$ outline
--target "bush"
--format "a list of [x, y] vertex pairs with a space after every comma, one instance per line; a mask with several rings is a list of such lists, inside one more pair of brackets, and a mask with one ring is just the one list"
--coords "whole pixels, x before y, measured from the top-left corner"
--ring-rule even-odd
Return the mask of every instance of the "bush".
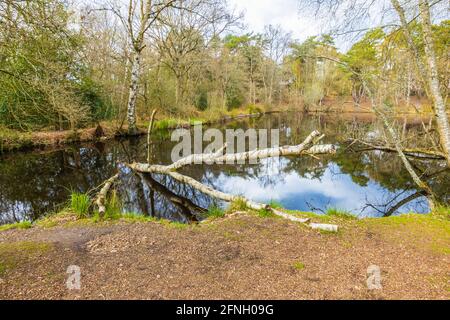
[[201, 91], [196, 100], [196, 101], [195, 105], [198, 110], [203, 111], [207, 109], [208, 107], [208, 96], [206, 91]]

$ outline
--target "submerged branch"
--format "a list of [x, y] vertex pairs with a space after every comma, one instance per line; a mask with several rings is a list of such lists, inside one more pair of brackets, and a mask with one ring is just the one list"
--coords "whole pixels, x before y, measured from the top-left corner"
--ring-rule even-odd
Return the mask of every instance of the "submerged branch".
[[[420, 158], [425, 159], [446, 160], [445, 156], [443, 153], [436, 151], [417, 148], [403, 148], [403, 152], [406, 156]], [[378, 150], [388, 152], [393, 152], [397, 153], [397, 149], [392, 147], [373, 144], [362, 140], [354, 139], [350, 139], [351, 145], [358, 143], [363, 144], [369, 148], [361, 149], [357, 151], [365, 151]]]

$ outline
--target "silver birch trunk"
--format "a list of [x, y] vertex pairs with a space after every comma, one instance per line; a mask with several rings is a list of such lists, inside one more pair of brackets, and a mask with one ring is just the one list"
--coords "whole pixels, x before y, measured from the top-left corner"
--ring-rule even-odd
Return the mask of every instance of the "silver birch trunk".
[[138, 133], [136, 122], [136, 107], [138, 92], [138, 88], [140, 72], [141, 56], [141, 52], [135, 50], [132, 62], [129, 95], [127, 110], [128, 133], [131, 135], [134, 135]]
[[425, 47], [426, 58], [427, 62], [428, 80], [429, 83], [431, 96], [434, 104], [434, 109], [439, 132], [441, 145], [446, 156], [448, 165], [450, 166], [450, 130], [446, 108], [443, 97], [440, 91], [440, 83], [433, 40], [431, 24], [430, 9], [428, 1], [424, 0], [419, 0], [420, 15], [422, 23], [422, 34]]

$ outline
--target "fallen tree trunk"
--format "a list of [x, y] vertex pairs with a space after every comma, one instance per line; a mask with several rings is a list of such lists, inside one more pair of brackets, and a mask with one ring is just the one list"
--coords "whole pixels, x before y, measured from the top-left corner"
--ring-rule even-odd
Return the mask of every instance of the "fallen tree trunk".
[[[268, 205], [255, 202], [244, 197], [225, 193], [207, 186], [192, 178], [175, 171], [185, 166], [196, 164], [208, 164], [230, 162], [234, 162], [268, 158], [280, 156], [284, 156], [324, 154], [332, 154], [336, 152], [336, 147], [333, 145], [313, 145], [324, 137], [316, 130], [307, 137], [303, 143], [297, 146], [287, 146], [276, 148], [272, 148], [247, 152], [231, 154], [224, 154], [226, 146], [214, 153], [210, 154], [198, 154], [189, 156], [178, 161], [169, 166], [159, 165], [153, 165], [146, 163], [138, 163], [124, 164], [134, 171], [140, 173], [149, 173], [167, 175], [180, 182], [188, 185], [211, 197], [227, 202], [243, 201], [249, 209], [256, 210], [267, 210], [280, 217], [293, 221], [306, 224], [311, 220], [309, 219], [302, 219], [275, 209]], [[320, 224], [308, 224], [311, 228], [334, 232], [338, 232], [338, 226], [334, 225]]]
[[[223, 201], [228, 202], [242, 201], [250, 209], [259, 211], [260, 210], [267, 210], [278, 216], [289, 220], [295, 222], [306, 224], [311, 220], [309, 219], [302, 219], [273, 208], [269, 205], [255, 202], [244, 197], [228, 194], [214, 189], [199, 182], [192, 178], [170, 170], [168, 166], [155, 165], [151, 166], [147, 166], [143, 164], [135, 163], [133, 164], [127, 164], [128, 167], [137, 172], [161, 174], [167, 175], [180, 182], [191, 186], [204, 194]], [[319, 229], [327, 231], [336, 232], [338, 231], [338, 226], [325, 224], [312, 224], [307, 225], [314, 229]]]
[[[238, 163], [243, 161], [254, 160], [283, 156], [292, 156], [307, 155], [334, 154], [337, 148], [333, 145], [314, 145], [324, 137], [317, 131], [314, 131], [307, 137], [303, 143], [297, 146], [287, 146], [258, 150], [258, 149], [246, 152], [229, 154], [224, 154], [226, 146], [215, 153], [207, 154], [194, 154], [186, 157], [178, 161], [167, 167], [168, 170], [177, 170], [185, 166], [196, 164], [209, 164]], [[145, 170], [145, 168], [141, 166], [141, 170]]]

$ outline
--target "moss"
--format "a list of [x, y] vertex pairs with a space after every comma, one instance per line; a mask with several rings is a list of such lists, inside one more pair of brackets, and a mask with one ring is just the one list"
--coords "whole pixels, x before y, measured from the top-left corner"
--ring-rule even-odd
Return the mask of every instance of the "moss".
[[120, 218], [121, 221], [123, 221], [131, 223], [139, 223], [152, 222], [156, 222], [159, 220], [157, 219], [158, 218], [145, 216], [141, 214], [131, 213], [125, 213], [127, 214], [123, 214]]
[[34, 225], [42, 228], [51, 228], [77, 220], [77, 214], [73, 212], [69, 209], [64, 209], [63, 211], [56, 213], [51, 214], [38, 220], [34, 223]]
[[0, 276], [5, 274], [27, 260], [41, 254], [47, 252], [51, 248], [51, 244], [47, 243], [26, 241], [27, 242], [0, 243]]
[[24, 221], [22, 222], [21, 222], [10, 224], [0, 226], [0, 232], [3, 231], [15, 229], [28, 229], [32, 227], [32, 223], [28, 221]]
[[161, 220], [157, 220], [157, 224], [158, 223], [167, 227], [177, 229], [182, 229], [182, 230], [191, 228], [194, 226], [192, 225], [179, 222], [172, 221], [164, 219], [159, 219]]
[[367, 228], [370, 232], [375, 232], [379, 234], [390, 241], [395, 241], [399, 239], [404, 240], [418, 248], [429, 249], [438, 254], [450, 254], [450, 220], [441, 216], [435, 215], [409, 214], [384, 218], [371, 218], [359, 220], [358, 225]]

